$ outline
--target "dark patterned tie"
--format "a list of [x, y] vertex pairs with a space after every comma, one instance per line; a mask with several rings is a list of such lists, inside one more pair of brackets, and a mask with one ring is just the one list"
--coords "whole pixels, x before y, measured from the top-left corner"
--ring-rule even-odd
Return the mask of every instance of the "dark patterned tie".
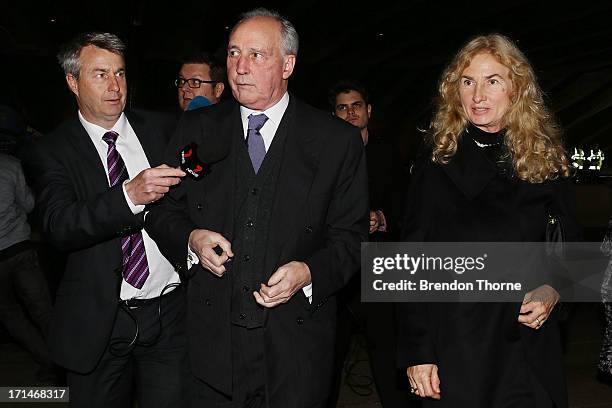
[[[136, 288], [141, 289], [145, 281], [149, 275], [149, 268], [146, 256], [143, 240], [142, 233], [139, 231], [135, 233], [121, 238], [121, 243], [123, 258], [123, 278], [127, 283]], [[102, 139], [108, 144], [107, 161], [109, 181], [111, 187], [121, 183], [128, 179], [128, 173], [124, 162], [116, 149], [116, 142], [118, 135], [116, 132], [110, 131], [105, 133]]]
[[269, 118], [264, 114], [253, 115], [252, 114], [248, 116], [248, 123], [247, 140], [248, 150], [255, 173], [257, 173], [263, 161], [266, 154], [265, 145], [260, 130]]

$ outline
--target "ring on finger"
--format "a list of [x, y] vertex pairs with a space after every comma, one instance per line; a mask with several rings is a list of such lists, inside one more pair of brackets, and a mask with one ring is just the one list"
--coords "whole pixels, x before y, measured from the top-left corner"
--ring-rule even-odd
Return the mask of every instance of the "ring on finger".
[[542, 323], [537, 316], [535, 320], [536, 322], [536, 326], [539, 327]]

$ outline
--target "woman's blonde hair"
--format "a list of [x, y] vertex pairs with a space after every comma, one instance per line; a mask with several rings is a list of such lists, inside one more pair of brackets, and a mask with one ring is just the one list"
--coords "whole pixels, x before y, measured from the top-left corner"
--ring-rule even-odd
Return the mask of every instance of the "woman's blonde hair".
[[532, 67], [524, 55], [511, 40], [499, 33], [476, 37], [463, 46], [443, 73], [440, 81], [436, 112], [430, 126], [433, 149], [432, 161], [442, 164], [447, 164], [457, 151], [458, 139], [469, 123], [460, 99], [459, 87], [462, 74], [476, 55], [485, 53], [494, 56], [500, 63], [508, 68], [512, 84], [510, 105], [502, 120], [502, 127], [506, 129], [505, 142], [513, 161], [513, 166], [519, 178], [532, 183], [540, 183], [546, 180], [554, 179], [560, 175], [569, 176], [568, 160], [561, 142], [560, 132], [550, 112], [544, 104], [543, 94], [537, 83]]

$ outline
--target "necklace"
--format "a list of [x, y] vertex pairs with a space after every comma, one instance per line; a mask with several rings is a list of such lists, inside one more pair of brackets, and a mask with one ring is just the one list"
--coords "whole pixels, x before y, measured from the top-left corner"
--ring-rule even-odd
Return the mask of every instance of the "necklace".
[[473, 139], [472, 140], [478, 145], [476, 146], [482, 147], [486, 147], [495, 146], [500, 144], [500, 142], [492, 143], [489, 144], [485, 143], [478, 142], [477, 140]]
[[[497, 146], [501, 144], [503, 140], [503, 132], [487, 133], [477, 128], [472, 124], [465, 129], [466, 133], [470, 134], [471, 138], [476, 144], [480, 148]], [[475, 132], [471, 132], [472, 129]], [[491, 141], [493, 143], [488, 143]]]

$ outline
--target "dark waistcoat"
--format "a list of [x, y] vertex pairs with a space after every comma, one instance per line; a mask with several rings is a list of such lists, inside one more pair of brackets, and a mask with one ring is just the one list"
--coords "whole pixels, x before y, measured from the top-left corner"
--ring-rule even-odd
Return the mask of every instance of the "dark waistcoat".
[[235, 224], [234, 239], [232, 244], [235, 254], [231, 273], [232, 289], [231, 320], [233, 324], [249, 328], [261, 327], [264, 323], [264, 309], [256, 303], [252, 292], [260, 289], [260, 283], [266, 283], [273, 271], [264, 271], [264, 256], [267, 243], [270, 221], [273, 216], [271, 211], [275, 198], [277, 183], [280, 172], [280, 166], [285, 137], [284, 132], [277, 132], [273, 141], [257, 174], [255, 174], [245, 144], [241, 143], [234, 144], [234, 148], [238, 150], [236, 157], [236, 174], [238, 178], [236, 185], [236, 203], [240, 203], [235, 210]]

